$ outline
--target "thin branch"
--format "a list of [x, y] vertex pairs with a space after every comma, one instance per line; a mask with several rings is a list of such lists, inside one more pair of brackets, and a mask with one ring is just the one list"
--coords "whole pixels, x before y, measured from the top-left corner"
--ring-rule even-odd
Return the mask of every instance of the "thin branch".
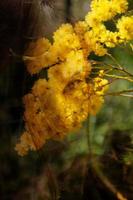
[[128, 77], [115, 75], [109, 74], [104, 74], [105, 76], [118, 79], [126, 80], [130, 82], [133, 82], [133, 79], [132, 79]]
[[106, 55], [108, 55], [114, 62], [121, 70], [122, 68], [122, 67], [119, 63], [111, 54], [107, 53]]
[[108, 180], [109, 179], [105, 176], [100, 168], [100, 167], [97, 161], [93, 159], [92, 164], [93, 171], [94, 169], [97, 175], [100, 179], [103, 184], [116, 196], [118, 200], [127, 200], [127, 198], [125, 198], [123, 194], [119, 191], [117, 189], [111, 182], [112, 181]]
[[[108, 66], [108, 67], [114, 69], [112, 70], [117, 70], [123, 73], [129, 75], [127, 76], [133, 77], [133, 74], [129, 72], [121, 66], [121, 68], [119, 67], [114, 66], [116, 67], [114, 67], [110, 64], [105, 62], [95, 61], [91, 60], [93, 61], [91, 61], [92, 65], [97, 65], [98, 64]], [[92, 67], [98, 69], [101, 67]], [[103, 69], [102, 66], [101, 69]]]
[[120, 96], [118, 95], [122, 96], [133, 97], [133, 95], [129, 94], [124, 94], [127, 93], [133, 93], [133, 89], [128, 89], [130, 90], [125, 90], [114, 92], [110, 92], [103, 95], [105, 96], [109, 95], [116, 96]]
[[133, 95], [125, 94], [120, 94], [120, 96], [129, 97], [129, 98], [133, 98]]

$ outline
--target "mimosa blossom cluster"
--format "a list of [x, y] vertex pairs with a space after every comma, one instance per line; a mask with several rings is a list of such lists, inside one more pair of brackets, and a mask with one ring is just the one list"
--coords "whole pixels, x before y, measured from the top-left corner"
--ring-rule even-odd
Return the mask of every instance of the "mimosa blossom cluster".
[[[31, 75], [39, 73], [42, 69], [47, 69], [48, 78], [42, 78], [36, 81], [30, 93], [24, 97], [25, 113], [24, 112], [25, 128], [24, 132], [20, 138], [20, 142], [16, 145], [16, 149], [19, 155], [23, 156], [30, 150], [36, 150], [41, 148], [47, 140], [52, 139], [59, 140], [64, 138], [69, 133], [77, 129], [81, 126], [82, 122], [86, 120], [89, 114], [95, 115], [101, 107], [104, 101], [103, 97], [108, 87], [108, 81], [103, 78], [104, 71], [99, 71], [95, 77], [91, 77], [92, 67], [88, 56], [92, 53], [99, 56], [102, 56], [107, 54], [108, 49], [114, 47], [119, 44], [128, 42], [128, 41], [133, 39], [133, 16], [124, 16], [124, 14], [128, 8], [128, 2], [125, 0], [93, 0], [91, 4], [91, 10], [86, 16], [84, 21], [77, 22], [73, 27], [71, 24], [64, 24], [54, 33], [52, 42], [45, 38], [41, 38], [36, 41], [31, 43], [25, 53], [24, 58], [28, 70]], [[118, 13], [123, 15], [116, 21], [116, 31], [113, 32], [107, 29], [104, 23], [105, 22], [114, 18]]]

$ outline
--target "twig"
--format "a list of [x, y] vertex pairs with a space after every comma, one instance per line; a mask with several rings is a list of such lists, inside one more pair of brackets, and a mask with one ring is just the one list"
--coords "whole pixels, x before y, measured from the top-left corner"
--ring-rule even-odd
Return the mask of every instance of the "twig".
[[126, 200], [128, 199], [124, 197], [122, 193], [115, 188], [115, 187], [102, 172], [102, 170], [101, 170], [99, 165], [97, 161], [93, 159], [92, 162], [92, 167], [95, 171], [97, 175], [105, 186], [116, 196], [118, 200]]
[[[125, 90], [114, 92], [112, 92], [104, 94], [104, 96], [109, 95], [113, 95], [115, 96], [120, 95], [124, 95], [122, 94], [127, 93], [133, 92], [133, 89], [129, 89], [131, 90]], [[125, 94], [127, 95], [129, 94]]]
[[[128, 75], [128, 76], [133, 77], [133, 74], [124, 69], [120, 64], [120, 67], [115, 67], [117, 66], [114, 67], [110, 64], [105, 62], [95, 61], [91, 60], [93, 61], [91, 61], [92, 65], [97, 65], [98, 64], [107, 66], [113, 69], [114, 70], [116, 70]], [[93, 67], [92, 70], [93, 68], [96, 69], [100, 69], [100, 67]], [[101, 69], [103, 69], [102, 66]]]
[[109, 74], [104, 74], [105, 76], [119, 79], [126, 80], [130, 82], [133, 82], [133, 79], [130, 78], [125, 76], [121, 76]]

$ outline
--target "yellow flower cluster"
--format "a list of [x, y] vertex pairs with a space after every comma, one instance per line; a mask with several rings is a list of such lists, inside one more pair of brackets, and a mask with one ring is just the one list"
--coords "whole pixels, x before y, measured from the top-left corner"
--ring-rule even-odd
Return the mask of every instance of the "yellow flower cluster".
[[29, 72], [32, 74], [38, 73], [42, 68], [48, 67], [52, 65], [55, 65], [56, 63], [64, 61], [66, 58], [68, 53], [73, 50], [77, 50], [81, 48], [78, 36], [74, 32], [72, 25], [68, 24], [64, 24], [54, 33], [53, 40], [53, 44], [50, 43], [49, 40], [48, 40], [44, 38], [39, 39], [37, 42], [32, 42], [26, 52], [25, 51], [26, 56], [24, 56], [24, 58], [26, 61], [27, 67]]
[[128, 7], [128, 0], [93, 0], [91, 4], [91, 10], [86, 16], [84, 21], [77, 22], [74, 26], [68, 24], [64, 24], [54, 33], [53, 38], [53, 45], [47, 39], [43, 38], [40, 39], [36, 42], [31, 43], [28, 49], [25, 53], [24, 60], [26, 60], [28, 71], [32, 74], [38, 73], [42, 68], [46, 68], [66, 59], [67, 54], [72, 50], [82, 49], [85, 57], [88, 57], [91, 52], [92, 52], [99, 56], [102, 56], [106, 54], [108, 49], [114, 47], [119, 44], [127, 42], [133, 39], [133, 16], [126, 16], [122, 15], [118, 20], [115, 25], [116, 27], [116, 31], [111, 31], [107, 29], [104, 23], [109, 20], [113, 19], [117, 15], [123, 14], [127, 11]]
[[89, 12], [85, 19], [86, 19], [87, 24], [91, 27], [97, 26], [99, 23], [107, 21], [113, 18], [116, 14], [120, 14], [125, 12], [126, 11], [128, 7], [128, 3], [127, 0], [97, 0], [93, 0], [91, 4], [91, 12]]
[[24, 97], [25, 111], [24, 115], [25, 123], [25, 130], [20, 139], [20, 142], [16, 145], [16, 149], [20, 155], [25, 155], [30, 150], [36, 150], [41, 148], [48, 139], [61, 139], [70, 132], [80, 127], [81, 123], [87, 118], [88, 114], [96, 114], [100, 108], [104, 100], [103, 97], [108, 85], [108, 81], [103, 78], [104, 72], [100, 71], [96, 77], [92, 78], [91, 75], [92, 68], [88, 59], [91, 52], [93, 52], [97, 55], [101, 56], [107, 54], [107, 47], [114, 47], [118, 44], [133, 39], [133, 17], [123, 17], [119, 19], [117, 24], [118, 32], [112, 32], [106, 29], [104, 22], [113, 18], [117, 14], [125, 13], [128, 4], [126, 0], [93, 0], [91, 6], [91, 10], [87, 15], [84, 22], [78, 22], [73, 26], [69, 24], [64, 24], [53, 34], [53, 43], [46, 39], [42, 38], [30, 44], [30, 45], [26, 52], [24, 57], [28, 70], [32, 74], [36, 74], [44, 68], [48, 68], [48, 81], [44, 78], [35, 82], [31, 92]]
[[20, 139], [20, 143], [16, 145], [16, 149], [20, 155], [25, 155], [28, 150], [36, 150], [42, 147], [47, 139], [62, 139], [69, 132], [76, 129], [80, 127], [81, 122], [87, 119], [88, 113], [95, 114], [100, 108], [103, 102], [103, 98], [102, 96], [107, 86], [107, 80], [103, 79], [100, 77], [95, 78], [92, 82], [87, 83], [86, 79], [89, 74], [91, 69], [90, 65], [84, 58], [82, 50], [74, 51], [73, 49], [68, 55], [65, 61], [52, 67], [48, 71], [48, 81], [45, 79], [39, 79], [35, 84], [32, 89], [31, 93], [26, 95], [24, 98], [25, 110], [24, 116], [26, 124], [26, 131], [22, 135]]
[[116, 31], [114, 32], [107, 29], [104, 23], [109, 20], [113, 19], [117, 14], [121, 14], [126, 12], [128, 8], [128, 1], [126, 0], [93, 0], [91, 6], [91, 12], [89, 12], [85, 18], [85, 21], [90, 29], [86, 31], [84, 37], [86, 42], [91, 49], [96, 55], [101, 56], [106, 55], [107, 51], [108, 46], [110, 48], [114, 47], [119, 44], [126, 42], [133, 39], [133, 16], [128, 17], [124, 16], [121, 17], [116, 23]]

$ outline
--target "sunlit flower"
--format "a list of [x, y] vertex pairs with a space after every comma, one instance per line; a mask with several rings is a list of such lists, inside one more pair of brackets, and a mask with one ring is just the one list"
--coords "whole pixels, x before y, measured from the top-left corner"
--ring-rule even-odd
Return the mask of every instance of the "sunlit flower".
[[133, 38], [133, 16], [127, 17], [123, 16], [122, 18], [118, 20], [117, 27], [119, 29], [120, 37], [126, 40], [132, 40]]
[[36, 150], [41, 148], [47, 140], [52, 139], [59, 140], [64, 138], [69, 133], [80, 127], [83, 121], [86, 120], [89, 114], [95, 115], [100, 109], [104, 101], [104, 95], [108, 87], [108, 81], [104, 77], [105, 71], [100, 69], [94, 78], [92, 75], [92, 67], [89, 60], [91, 53], [93, 53], [98, 56], [103, 56], [107, 54], [109, 48], [114, 48], [116, 45], [127, 42], [133, 39], [133, 17], [122, 16], [116, 23], [116, 29], [114, 32], [106, 28], [104, 22], [113, 19], [113, 17], [126, 11], [128, 7], [128, 2], [125, 0], [93, 0], [91, 4], [91, 10], [85, 18], [85, 21], [78, 22], [73, 26], [69, 24], [63, 24], [53, 35], [53, 41], [49, 43], [49, 40], [42, 38], [30, 44], [23, 58], [26, 63], [28, 71], [32, 74], [38, 74], [42, 69], [47, 68], [47, 80], [44, 78], [37, 80], [29, 94], [25, 95], [24, 99], [25, 111], [24, 116], [25, 124], [25, 128], [24, 132], [20, 138], [20, 142], [16, 145], [16, 149], [20, 155], [25, 155], [30, 150]]

